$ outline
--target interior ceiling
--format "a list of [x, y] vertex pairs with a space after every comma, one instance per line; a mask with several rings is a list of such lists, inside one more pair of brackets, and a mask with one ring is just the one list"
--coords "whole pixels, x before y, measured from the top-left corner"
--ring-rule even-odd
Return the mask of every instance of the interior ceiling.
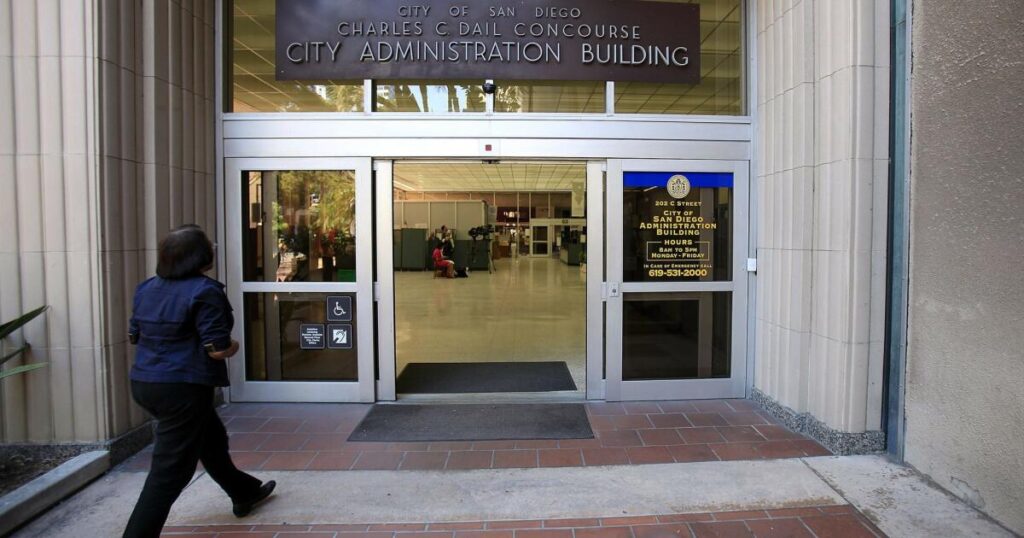
[[450, 192], [471, 191], [475, 192], [538, 191], [571, 191], [573, 183], [586, 180], [586, 165], [581, 163], [503, 162], [493, 164], [477, 162], [396, 163], [394, 167], [395, 187], [401, 190], [415, 192]]
[[[616, 110], [621, 113], [739, 113], [742, 109], [742, 81], [741, 16], [740, 0], [660, 0], [684, 3], [699, 3], [701, 10], [701, 83], [697, 85], [621, 83], [617, 85]], [[318, 81], [314, 84], [275, 80], [274, 53], [275, 0], [234, 0], [232, 22], [233, 86], [235, 111], [351, 111], [361, 106], [361, 80], [342, 91], [346, 98], [325, 99], [327, 88], [338, 85], [340, 81]], [[579, 113], [603, 110], [604, 84], [547, 84], [533, 85], [526, 83], [522, 88], [528, 103], [521, 103], [523, 110]]]

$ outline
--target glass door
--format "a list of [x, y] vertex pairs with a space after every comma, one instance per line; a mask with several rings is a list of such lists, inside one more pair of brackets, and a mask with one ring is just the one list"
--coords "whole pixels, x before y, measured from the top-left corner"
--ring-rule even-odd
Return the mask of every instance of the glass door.
[[225, 167], [227, 221], [225, 226], [228, 291], [235, 309], [235, 337], [241, 344], [241, 352], [229, 363], [232, 401], [343, 402], [374, 402], [374, 364], [372, 260], [372, 196], [370, 159], [312, 159], [227, 159]]
[[633, 160], [612, 160], [608, 162], [606, 320], [607, 400], [730, 398], [744, 396], [746, 382], [748, 162]]

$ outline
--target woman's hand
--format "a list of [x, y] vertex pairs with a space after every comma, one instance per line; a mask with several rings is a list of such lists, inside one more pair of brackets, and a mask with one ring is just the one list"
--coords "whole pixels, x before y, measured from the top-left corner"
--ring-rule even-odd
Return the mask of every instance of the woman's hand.
[[229, 358], [233, 356], [238, 352], [239, 348], [239, 343], [232, 339], [229, 348], [219, 351], [212, 352], [208, 353], [209, 357], [216, 360], [223, 360]]

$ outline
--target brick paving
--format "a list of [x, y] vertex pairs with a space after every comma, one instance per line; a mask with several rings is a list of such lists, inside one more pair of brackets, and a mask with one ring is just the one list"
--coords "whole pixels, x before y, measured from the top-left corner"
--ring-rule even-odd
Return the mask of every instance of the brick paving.
[[731, 512], [675, 514], [622, 517], [539, 520], [436, 523], [279, 525], [230, 525], [164, 528], [163, 537], [256, 538], [571, 538], [681, 538], [685, 537], [830, 538], [873, 538], [886, 536], [850, 505], [801, 508]]
[[[248, 470], [421, 470], [562, 467], [785, 458], [830, 455], [829, 451], [813, 440], [785, 428], [748, 399], [585, 404], [595, 439], [382, 443], [346, 441], [371, 406], [366, 404], [232, 404], [220, 409], [230, 436], [231, 451], [238, 467]], [[122, 469], [132, 471], [148, 471], [149, 452], [148, 448], [129, 460]]]

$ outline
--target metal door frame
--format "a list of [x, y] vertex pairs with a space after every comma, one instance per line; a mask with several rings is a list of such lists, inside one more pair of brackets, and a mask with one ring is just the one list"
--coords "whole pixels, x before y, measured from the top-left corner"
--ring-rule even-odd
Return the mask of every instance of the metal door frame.
[[376, 280], [374, 289], [377, 311], [378, 351], [376, 360], [380, 378], [376, 382], [378, 400], [392, 401], [397, 399], [396, 385], [395, 303], [394, 282], [394, 254], [393, 250], [394, 234], [394, 203], [393, 180], [394, 160], [373, 160], [374, 173], [375, 203]]
[[[747, 377], [748, 285], [747, 261], [749, 242], [749, 163], [744, 161], [610, 159], [608, 163], [607, 186], [607, 279], [605, 283], [607, 356], [606, 399], [610, 401], [629, 400], [735, 398], [745, 398]], [[623, 282], [623, 176], [625, 171], [663, 172], [721, 172], [733, 174], [734, 192], [732, 280], [712, 282]], [[711, 292], [727, 291], [732, 293], [731, 332], [732, 337], [730, 378], [641, 381], [622, 381], [623, 294], [679, 292]]]
[[237, 315], [232, 337], [242, 344], [239, 355], [229, 361], [230, 401], [295, 402], [371, 402], [375, 400], [374, 371], [374, 313], [372, 276], [373, 264], [373, 244], [370, 240], [356, 242], [356, 282], [244, 282], [241, 227], [243, 222], [241, 173], [249, 171], [332, 170], [351, 170], [355, 172], [356, 198], [356, 230], [369, 230], [373, 228], [373, 199], [370, 158], [226, 158], [224, 162], [225, 192], [226, 201], [225, 248], [227, 292], [233, 304], [241, 307], [245, 293], [268, 292], [356, 293], [356, 311], [355, 324], [358, 370], [358, 381], [247, 381], [245, 374], [244, 318]]

